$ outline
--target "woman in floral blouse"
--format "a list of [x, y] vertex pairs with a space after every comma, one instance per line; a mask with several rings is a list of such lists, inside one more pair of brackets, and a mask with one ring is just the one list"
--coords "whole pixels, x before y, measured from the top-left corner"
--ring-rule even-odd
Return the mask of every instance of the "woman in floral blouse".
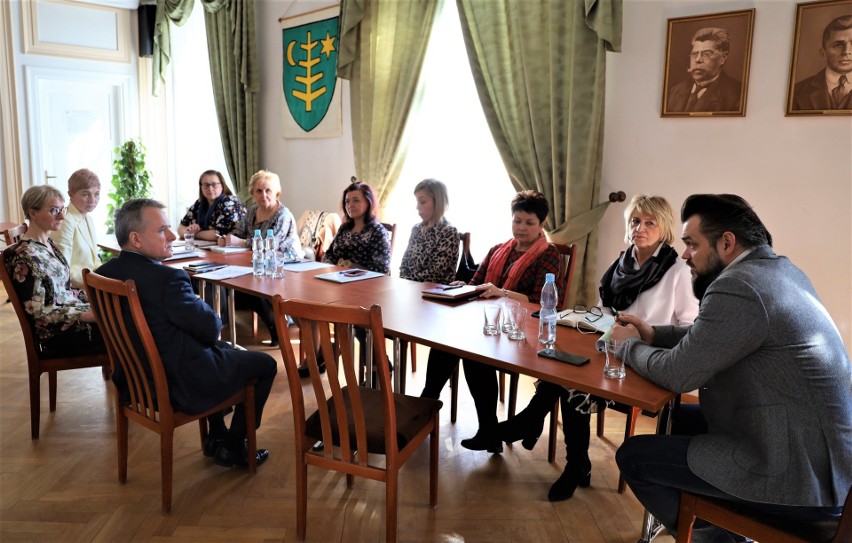
[[[290, 211], [280, 200], [282, 190], [279, 176], [272, 172], [261, 170], [253, 175], [250, 181], [250, 193], [255, 203], [235, 228], [229, 233], [218, 239], [219, 246], [251, 246], [251, 240], [255, 230], [260, 230], [263, 237], [272, 229], [275, 240], [275, 248], [277, 252], [300, 258], [304, 256], [293, 215]], [[274, 319], [274, 313], [270, 302], [259, 297], [237, 292], [235, 298], [236, 308], [249, 309], [257, 313], [270, 332], [270, 347], [278, 346], [279, 340]]]
[[355, 179], [343, 192], [342, 206], [345, 218], [343, 223], [327, 252], [323, 257], [323, 262], [331, 263], [339, 266], [360, 268], [386, 274], [390, 272], [390, 239], [388, 231], [377, 219], [377, 210], [376, 199], [372, 188], [366, 183]]
[[433, 179], [426, 179], [416, 185], [414, 192], [417, 203], [417, 210], [422, 222], [414, 226], [400, 266], [400, 278], [423, 282], [427, 281], [443, 284], [447, 284], [455, 279], [459, 252], [458, 230], [443, 217], [448, 203], [447, 187], [440, 181]]
[[236, 228], [246, 214], [246, 209], [242, 202], [233, 194], [227, 185], [221, 173], [215, 170], [207, 170], [200, 175], [199, 182], [199, 197], [189, 209], [178, 227], [178, 233], [181, 238], [187, 233], [194, 233], [197, 240], [216, 241], [218, 236], [224, 236]]
[[29, 223], [27, 232], [20, 241], [4, 250], [4, 259], [16, 292], [33, 323], [36, 334], [42, 345], [47, 348], [75, 349], [103, 343], [84, 292], [72, 287], [70, 281], [70, 268], [66, 259], [50, 238], [50, 233], [59, 230], [67, 210], [62, 195], [56, 188], [46, 185], [38, 185], [28, 188], [21, 200], [22, 209]]

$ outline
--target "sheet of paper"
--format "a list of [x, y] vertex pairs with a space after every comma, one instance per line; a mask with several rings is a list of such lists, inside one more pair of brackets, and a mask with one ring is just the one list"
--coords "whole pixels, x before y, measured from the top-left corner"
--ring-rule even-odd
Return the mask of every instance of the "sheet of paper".
[[332, 264], [310, 260], [302, 260], [300, 261], [287, 263], [283, 265], [284, 270], [294, 272], [302, 272], [333, 266]]
[[244, 275], [251, 274], [253, 268], [245, 266], [226, 266], [224, 268], [210, 272], [195, 274], [194, 279], [218, 280], [227, 279]]
[[339, 283], [346, 283], [369, 279], [383, 276], [384, 274], [367, 270], [361, 270], [353, 269], [339, 272], [332, 272], [315, 276], [316, 278]]
[[250, 249], [246, 247], [228, 246], [223, 247], [217, 246], [211, 246], [204, 248], [214, 252], [224, 254], [232, 254], [237, 253], [248, 252]]

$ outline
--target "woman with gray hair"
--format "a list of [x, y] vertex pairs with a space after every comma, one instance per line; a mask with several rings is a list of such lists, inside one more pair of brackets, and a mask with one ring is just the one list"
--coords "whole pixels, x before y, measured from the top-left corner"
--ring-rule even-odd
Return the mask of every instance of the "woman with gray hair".
[[28, 223], [28, 229], [19, 242], [6, 248], [2, 254], [16, 292], [33, 324], [37, 336], [43, 347], [50, 349], [74, 350], [104, 343], [95, 324], [95, 318], [86, 298], [85, 292], [71, 286], [69, 264], [59, 249], [50, 238], [50, 234], [60, 229], [68, 209], [59, 190], [49, 185], [31, 186], [22, 196], [21, 206]]

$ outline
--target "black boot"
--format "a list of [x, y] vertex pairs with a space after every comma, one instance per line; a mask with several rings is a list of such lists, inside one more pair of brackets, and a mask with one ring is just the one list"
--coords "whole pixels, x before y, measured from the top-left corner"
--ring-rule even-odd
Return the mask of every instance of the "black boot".
[[563, 397], [561, 401], [563, 424], [563, 430], [566, 447], [566, 465], [562, 474], [551, 487], [548, 494], [548, 500], [553, 502], [570, 499], [578, 486], [583, 487], [590, 487], [591, 475], [591, 465], [588, 453], [590, 438], [590, 414], [586, 414], [576, 411], [575, 406], [570, 403]]
[[564, 389], [551, 383], [541, 382], [527, 407], [513, 417], [499, 424], [497, 430], [497, 434], [503, 442], [511, 443], [522, 439], [522, 446], [528, 450], [532, 450], [543, 431], [544, 421], [548, 414]]

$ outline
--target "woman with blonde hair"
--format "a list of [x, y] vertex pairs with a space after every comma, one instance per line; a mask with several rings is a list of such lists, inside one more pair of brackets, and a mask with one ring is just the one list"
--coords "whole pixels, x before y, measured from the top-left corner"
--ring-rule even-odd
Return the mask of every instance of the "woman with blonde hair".
[[[271, 229], [275, 238], [274, 248], [278, 252], [291, 255], [300, 258], [304, 256], [293, 215], [290, 211], [280, 200], [282, 190], [279, 175], [262, 169], [250, 178], [250, 193], [255, 203], [232, 232], [219, 238], [217, 243], [221, 246], [232, 245], [249, 247], [255, 230], [260, 230], [262, 236], [266, 236], [267, 231]], [[266, 299], [237, 292], [235, 300], [238, 307], [252, 310], [257, 313], [270, 332], [270, 347], [278, 346], [279, 340], [275, 324], [272, 306]]]
[[[671, 245], [675, 239], [675, 215], [664, 197], [639, 194], [632, 199], [625, 212], [625, 241], [629, 245], [605, 272], [601, 280], [599, 305], [606, 311], [614, 311], [639, 317], [653, 325], [672, 325], [683, 326], [692, 324], [698, 313], [698, 302], [692, 291], [690, 270]], [[522, 445], [531, 451], [543, 430], [544, 419], [558, 399], [561, 403], [564, 439], [566, 444], [567, 460], [563, 473], [551, 487], [548, 496], [549, 501], [559, 501], [571, 498], [577, 486], [588, 487], [591, 481], [591, 464], [588, 454], [590, 438], [590, 414], [604, 409], [609, 402], [585, 392], [561, 387], [541, 380], [528, 406], [515, 416], [498, 425], [498, 435], [507, 443], [522, 440]]]

